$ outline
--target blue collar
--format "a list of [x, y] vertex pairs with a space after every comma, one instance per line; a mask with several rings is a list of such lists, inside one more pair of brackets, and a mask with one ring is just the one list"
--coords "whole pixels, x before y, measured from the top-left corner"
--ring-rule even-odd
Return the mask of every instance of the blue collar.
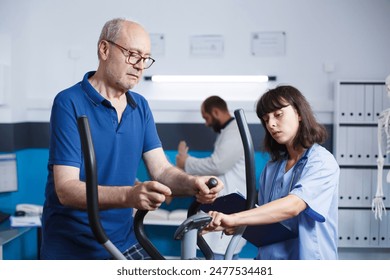
[[[85, 74], [81, 83], [81, 86], [85, 92], [86, 92], [91, 101], [97, 106], [104, 103], [106, 99], [92, 86], [88, 79], [96, 73], [96, 71], [90, 71]], [[131, 91], [127, 91], [126, 94], [127, 103], [134, 109], [138, 106], [136, 102], [132, 96]]]
[[[308, 160], [308, 156], [310, 151], [311, 151], [312, 147], [311, 147], [307, 149], [303, 155], [294, 166], [292, 172], [292, 176], [289, 189], [290, 193], [293, 188], [293, 187], [297, 182], [300, 178], [303, 170]], [[274, 175], [271, 187], [272, 188], [270, 192], [268, 202], [270, 202], [272, 198], [276, 180], [279, 173], [282, 167], [283, 163], [284, 160], [280, 160], [278, 163], [275, 174]]]

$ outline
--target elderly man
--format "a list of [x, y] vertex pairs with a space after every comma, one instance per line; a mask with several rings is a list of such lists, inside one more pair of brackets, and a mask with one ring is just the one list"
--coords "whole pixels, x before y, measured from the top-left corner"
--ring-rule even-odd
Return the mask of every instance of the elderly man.
[[[112, 19], [104, 25], [98, 43], [98, 53], [99, 63], [97, 71], [86, 73], [82, 81], [58, 94], [53, 103], [50, 124], [50, 148], [48, 166], [49, 171], [46, 189], [46, 199], [42, 218], [43, 234], [41, 253], [41, 259], [107, 259], [111, 256], [95, 239], [89, 226], [86, 209], [86, 193], [84, 164], [77, 126], [77, 118], [85, 114], [89, 120], [97, 159], [99, 202], [101, 220], [109, 238], [128, 259], [145, 259], [150, 258], [136, 241], [133, 229], [133, 208], [151, 210], [158, 208], [167, 196], [185, 195], [189, 196], [196, 195], [200, 202], [211, 203], [223, 187], [221, 180], [216, 188], [209, 190], [206, 183], [210, 176], [199, 177], [191, 176], [171, 165], [167, 160], [158, 136], [152, 114], [145, 98], [131, 90], [140, 80], [144, 70], [150, 67], [154, 61], [151, 55], [151, 45], [149, 35], [143, 27], [137, 23], [122, 19]], [[153, 181], [143, 182], [135, 182], [139, 162], [143, 158]]]

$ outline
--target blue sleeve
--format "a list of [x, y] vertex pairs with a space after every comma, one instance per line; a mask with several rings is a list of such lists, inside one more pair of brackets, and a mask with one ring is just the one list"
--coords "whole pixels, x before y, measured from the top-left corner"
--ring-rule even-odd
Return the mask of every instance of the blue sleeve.
[[144, 125], [145, 123], [144, 138], [143, 153], [147, 152], [156, 148], [158, 148], [162, 146], [160, 139], [158, 135], [153, 115], [147, 101], [141, 96], [137, 94], [136, 96], [139, 98], [138, 103], [139, 106], [142, 106], [142, 109], [144, 113]]
[[329, 153], [320, 152], [310, 156], [308, 161], [302, 172], [301, 176], [291, 193], [296, 195], [305, 201], [308, 206], [304, 213], [313, 219], [320, 222], [324, 222], [334, 199], [335, 195], [337, 196], [339, 176], [339, 167], [333, 156]]
[[55, 98], [52, 109], [50, 123], [50, 145], [49, 164], [62, 165], [67, 165], [76, 167], [80, 167], [81, 161], [81, 147], [77, 124], [77, 119], [72, 105], [70, 101], [61, 95], [60, 95]]

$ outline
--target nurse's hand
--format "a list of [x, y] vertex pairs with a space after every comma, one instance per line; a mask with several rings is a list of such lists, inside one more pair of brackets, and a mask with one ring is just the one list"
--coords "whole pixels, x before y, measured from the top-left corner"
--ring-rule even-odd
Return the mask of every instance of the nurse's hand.
[[223, 231], [225, 234], [230, 235], [234, 234], [236, 230], [235, 216], [234, 214], [228, 215], [215, 211], [210, 211], [208, 214], [212, 217], [212, 221], [209, 224], [209, 225], [204, 228], [202, 232], [203, 233], [214, 231]]

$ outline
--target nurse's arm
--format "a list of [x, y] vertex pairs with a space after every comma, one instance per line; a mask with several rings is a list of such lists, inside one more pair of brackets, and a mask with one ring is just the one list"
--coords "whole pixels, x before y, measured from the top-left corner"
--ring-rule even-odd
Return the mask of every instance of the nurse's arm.
[[302, 199], [295, 195], [291, 194], [285, 197], [268, 203], [252, 209], [228, 215], [216, 212], [209, 212], [213, 219], [209, 227], [216, 229], [227, 228], [231, 228], [239, 226], [255, 225], [270, 224], [282, 221], [296, 216], [304, 210], [306, 209], [307, 205]]

